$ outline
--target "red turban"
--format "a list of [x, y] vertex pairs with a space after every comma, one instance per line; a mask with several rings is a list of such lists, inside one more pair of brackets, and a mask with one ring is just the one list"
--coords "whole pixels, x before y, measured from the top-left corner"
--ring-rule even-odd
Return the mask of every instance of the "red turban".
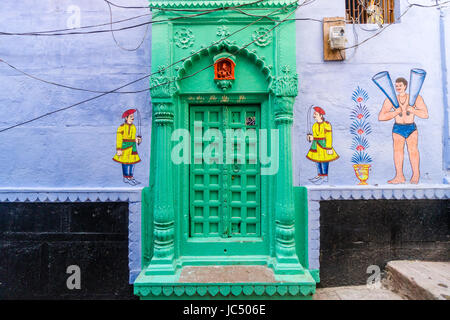
[[313, 109], [317, 112], [322, 115], [325, 115], [325, 112], [322, 108], [318, 107], [314, 107]]
[[123, 113], [122, 118], [125, 118], [132, 114], [134, 114], [136, 111], [136, 109], [129, 109], [127, 110]]

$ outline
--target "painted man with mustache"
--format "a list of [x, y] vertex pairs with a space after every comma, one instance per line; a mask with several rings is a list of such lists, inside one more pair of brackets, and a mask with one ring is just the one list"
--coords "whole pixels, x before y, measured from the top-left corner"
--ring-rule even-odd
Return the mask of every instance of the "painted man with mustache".
[[385, 100], [378, 117], [379, 121], [386, 121], [395, 119], [392, 136], [393, 140], [394, 163], [396, 174], [394, 178], [388, 181], [389, 184], [401, 184], [406, 182], [403, 172], [404, 153], [405, 141], [407, 146], [411, 166], [413, 174], [410, 180], [410, 184], [418, 184], [420, 177], [420, 172], [419, 168], [420, 162], [420, 157], [418, 147], [418, 131], [414, 120], [416, 116], [423, 119], [428, 119], [428, 110], [423, 98], [419, 95], [414, 106], [409, 106], [409, 96], [406, 92], [408, 81], [403, 78], [397, 78], [395, 85], [395, 89], [398, 94], [397, 99], [399, 103], [399, 108], [395, 108], [388, 98]]

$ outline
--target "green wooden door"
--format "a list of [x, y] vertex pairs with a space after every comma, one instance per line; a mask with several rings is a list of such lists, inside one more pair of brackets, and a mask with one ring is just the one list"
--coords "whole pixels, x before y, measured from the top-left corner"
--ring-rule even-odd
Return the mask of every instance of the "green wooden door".
[[190, 178], [190, 224], [189, 237], [194, 238], [205, 238], [218, 237], [222, 238], [239, 237], [261, 237], [260, 188], [260, 166], [258, 154], [258, 139], [260, 124], [260, 109], [256, 106], [190, 106], [191, 153]]

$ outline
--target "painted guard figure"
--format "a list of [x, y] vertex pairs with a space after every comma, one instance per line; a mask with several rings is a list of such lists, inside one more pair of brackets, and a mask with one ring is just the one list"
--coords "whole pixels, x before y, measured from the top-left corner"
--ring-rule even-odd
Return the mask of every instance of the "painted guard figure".
[[140, 182], [134, 179], [133, 174], [134, 165], [141, 161], [137, 151], [137, 145], [142, 142], [142, 136], [136, 136], [136, 128], [134, 124], [134, 114], [138, 109], [129, 109], [123, 113], [122, 118], [124, 119], [124, 123], [117, 128], [116, 143], [116, 154], [113, 158], [114, 161], [122, 164], [123, 178], [124, 182], [134, 186], [135, 185], [140, 184]]
[[338, 155], [332, 147], [332, 125], [324, 119], [325, 111], [319, 107], [314, 107], [314, 112], [313, 116], [316, 121], [312, 127], [312, 133], [307, 135], [307, 140], [312, 143], [311, 147], [306, 157], [317, 164], [318, 172], [317, 176], [309, 180], [315, 184], [328, 183], [328, 174], [329, 162], [336, 160], [340, 157]]

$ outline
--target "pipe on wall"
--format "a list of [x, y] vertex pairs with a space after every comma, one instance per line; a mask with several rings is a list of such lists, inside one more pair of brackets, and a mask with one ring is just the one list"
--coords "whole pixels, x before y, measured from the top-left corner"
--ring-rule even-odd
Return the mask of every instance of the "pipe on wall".
[[[449, 142], [450, 138], [449, 133], [449, 113], [448, 80], [447, 58], [446, 53], [446, 46], [445, 17], [446, 13], [443, 6], [439, 6], [440, 14], [440, 44], [441, 58], [442, 80], [443, 99], [444, 113], [444, 133], [443, 158], [444, 170], [450, 170], [450, 149]], [[448, 184], [449, 182], [448, 173], [442, 182]], [[440, 4], [438, 0], [436, 0], [436, 4]]]

